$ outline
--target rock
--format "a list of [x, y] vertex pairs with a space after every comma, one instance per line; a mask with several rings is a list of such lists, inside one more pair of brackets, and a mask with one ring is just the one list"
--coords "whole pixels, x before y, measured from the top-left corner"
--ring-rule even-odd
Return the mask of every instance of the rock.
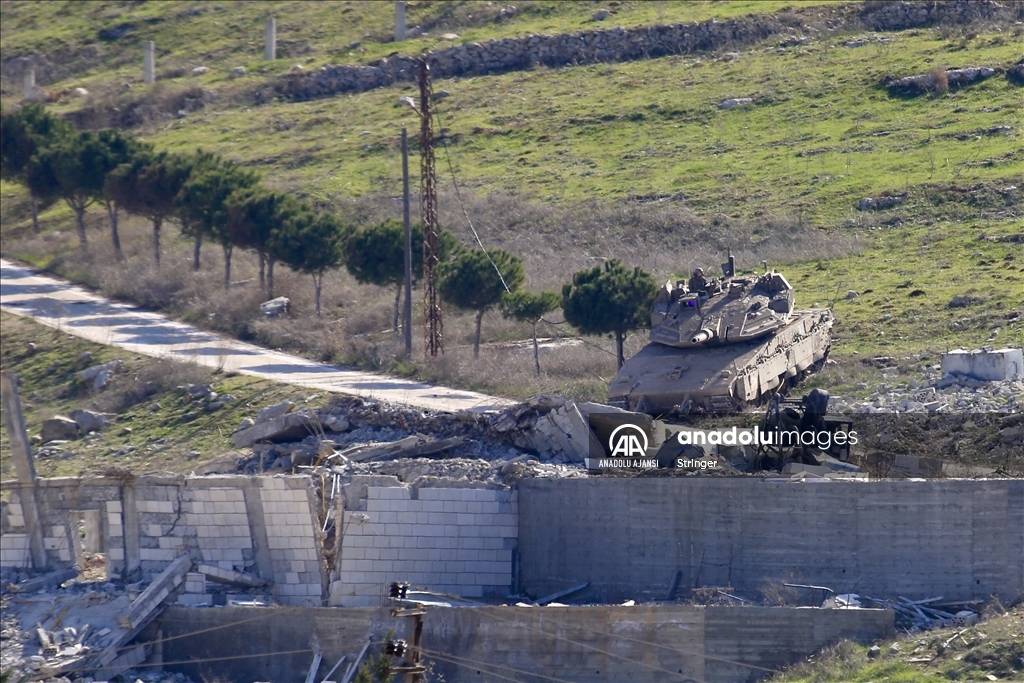
[[199, 415], [193, 412], [188, 412], [181, 415], [178, 419], [178, 423], [187, 423], [192, 421], [196, 419]]
[[955, 295], [948, 304], [948, 308], [956, 308], [967, 307], [977, 302], [975, 297], [959, 295]]
[[88, 367], [93, 361], [94, 357], [91, 352], [84, 352], [75, 359], [73, 366], [75, 370], [82, 370]]
[[859, 294], [854, 290], [849, 290], [846, 295], [845, 299], [851, 300], [855, 299], [859, 297]]
[[77, 409], [69, 412], [69, 416], [77, 425], [81, 434], [86, 434], [93, 431], [98, 431], [109, 425], [112, 419], [117, 416], [111, 414], [99, 413], [82, 409]]
[[717, 108], [724, 110], [730, 109], [753, 102], [752, 98], [730, 98], [719, 103]]
[[89, 91], [86, 88], [79, 87], [72, 89], [71, 93], [74, 97], [79, 98], [87, 97], [89, 95]]
[[863, 211], [874, 210], [884, 210], [903, 203], [906, 199], [905, 195], [895, 195], [893, 196], [883, 196], [875, 198], [870, 197], [860, 200], [856, 206], [857, 210]]
[[205, 398], [211, 394], [212, 386], [208, 384], [188, 384], [178, 388], [187, 392], [192, 400], [200, 400]]
[[90, 384], [93, 391], [101, 391], [107, 384], [112, 374], [121, 368], [122, 364], [122, 360], [115, 360], [104, 364], [88, 367], [79, 373], [79, 377], [88, 384]]
[[240, 78], [245, 75], [247, 71], [244, 66], [238, 66], [233, 68], [229, 75], [229, 78], [234, 79]]
[[610, 10], [602, 8], [595, 11], [592, 15], [592, 21], [602, 21], [610, 15]]
[[260, 311], [261, 315], [267, 318], [276, 318], [288, 313], [290, 308], [290, 299], [286, 297], [278, 297], [260, 304]]
[[345, 416], [328, 415], [321, 420], [324, 426], [334, 432], [342, 432], [347, 431], [350, 427], [350, 422]]
[[241, 421], [236, 431], [241, 431], [251, 427], [256, 423], [250, 418], [246, 418]]
[[441, 36], [442, 40], [450, 41], [454, 41], [459, 39], [458, 35], [454, 33], [446, 33]]
[[203, 66], [195, 66], [191, 71], [191, 76], [199, 76], [207, 73], [210, 71], [209, 67]]
[[78, 424], [72, 419], [62, 416], [56, 416], [46, 420], [42, 424], [40, 438], [43, 443], [59, 440], [72, 440], [78, 438], [79, 430]]
[[868, 658], [876, 658], [881, 654], [881, 649], [878, 645], [874, 645], [868, 649]]
[[852, 40], [845, 43], [844, 42], [844, 46], [848, 48], [855, 48], [863, 46], [867, 44], [867, 40]]
[[501, 18], [506, 18], [517, 14], [517, 7], [510, 5], [501, 10], [499, 14]]
[[149, 405], [149, 412], [155, 412], [160, 410], [161, 408], [161, 404], [157, 402], [155, 402]]
[[305, 70], [301, 64], [295, 64], [290, 68], [289, 73], [296, 74], [301, 73]]
[[32, 342], [27, 342], [25, 345], [25, 355], [30, 356], [34, 355], [37, 349], [37, 345]]
[[256, 419], [256, 423], [260, 423], [277, 418], [292, 411], [295, 405], [290, 401], [284, 401], [267, 407], [260, 410]]

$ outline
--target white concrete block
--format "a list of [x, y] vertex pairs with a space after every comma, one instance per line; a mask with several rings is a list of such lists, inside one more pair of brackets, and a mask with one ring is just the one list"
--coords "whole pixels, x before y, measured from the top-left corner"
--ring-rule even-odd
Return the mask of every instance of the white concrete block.
[[122, 509], [120, 501], [106, 501], [106, 509], [108, 513], [121, 513]]
[[107, 551], [107, 556], [109, 560], [114, 561], [124, 561], [124, 550], [121, 548], [109, 548]]
[[1000, 381], [1024, 376], [1024, 351], [1020, 348], [1003, 348], [994, 350], [979, 349], [968, 351], [958, 349], [941, 355], [941, 365], [943, 374], [958, 374], [986, 381]]

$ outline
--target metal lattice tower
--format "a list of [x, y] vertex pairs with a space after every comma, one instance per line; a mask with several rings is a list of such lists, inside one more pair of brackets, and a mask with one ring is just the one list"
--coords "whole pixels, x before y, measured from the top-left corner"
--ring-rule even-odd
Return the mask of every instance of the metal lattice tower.
[[431, 105], [432, 95], [429, 67], [425, 59], [419, 59], [420, 114], [421, 120], [420, 149], [421, 153], [421, 212], [424, 235], [423, 249], [425, 327], [425, 352], [427, 356], [434, 357], [443, 352], [443, 322], [441, 306], [435, 286], [435, 268], [440, 259], [440, 241], [437, 216], [437, 205]]

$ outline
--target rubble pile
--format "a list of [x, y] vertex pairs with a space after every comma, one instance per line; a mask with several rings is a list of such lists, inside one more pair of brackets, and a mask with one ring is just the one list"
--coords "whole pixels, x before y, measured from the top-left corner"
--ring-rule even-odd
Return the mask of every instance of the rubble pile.
[[951, 414], [976, 413], [1014, 413], [1024, 411], [1024, 380], [1014, 379], [999, 381], [984, 381], [962, 376], [950, 375], [935, 378], [935, 370], [929, 370], [928, 380], [924, 385], [911, 381], [901, 386], [881, 385], [866, 400], [858, 401], [833, 396], [829, 404], [829, 412], [878, 414], [897, 413], [928, 413]]
[[188, 555], [181, 555], [148, 583], [123, 584], [104, 580], [88, 581], [73, 568], [25, 579], [21, 572], [5, 566], [1, 580], [3, 616], [0, 634], [0, 663], [6, 680], [45, 680], [49, 683], [90, 683], [94, 680], [107, 680], [119, 676], [128, 681], [189, 683], [183, 675], [156, 672], [147, 666], [142, 674], [133, 670], [153, 654], [146, 628], [170, 600], [192, 605], [270, 605], [270, 599], [258, 595], [267, 582], [248, 574], [202, 564], [195, 565]]

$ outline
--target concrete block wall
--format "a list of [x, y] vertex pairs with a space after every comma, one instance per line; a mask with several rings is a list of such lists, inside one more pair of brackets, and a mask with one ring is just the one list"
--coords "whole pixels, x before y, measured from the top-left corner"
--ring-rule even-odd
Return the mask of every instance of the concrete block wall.
[[274, 595], [280, 602], [293, 605], [320, 605], [323, 591], [319, 546], [315, 530], [318, 525], [316, 514], [312, 511], [308, 487], [300, 480], [301, 488], [290, 487], [286, 479], [274, 477], [260, 479], [260, 496], [265, 515], [266, 531], [273, 570]]
[[[285, 605], [320, 605], [327, 581], [321, 570], [318, 522], [308, 478], [284, 476], [257, 478], [234, 476], [213, 476], [187, 479], [180, 477], [140, 477], [124, 480], [105, 478], [60, 478], [39, 480], [36, 491], [44, 542], [50, 569], [72, 567], [83, 547], [77, 536], [79, 520], [88, 527], [98, 527], [97, 551], [106, 553], [109, 575], [126, 575], [132, 580], [150, 580], [180, 555], [188, 552], [197, 563], [254, 574], [273, 581], [274, 599]], [[10, 501], [4, 503], [0, 539], [0, 566], [28, 567], [31, 563], [19, 484], [4, 482], [11, 490]]]
[[465, 488], [408, 488], [400, 486], [368, 486], [363, 502], [344, 512], [338, 578], [332, 585], [331, 605], [368, 606], [378, 605], [385, 586], [391, 582], [408, 582], [414, 587], [469, 598], [503, 596], [509, 592], [512, 578], [512, 557], [518, 542], [518, 493], [508, 490]]
[[254, 564], [253, 546], [243, 492], [240, 488], [226, 487], [215, 487], [192, 491], [192, 500], [185, 504], [184, 523], [195, 530], [196, 542], [205, 563], [227, 569], [243, 571]]
[[994, 594], [1011, 601], [1024, 592], [1024, 480], [944, 480], [794, 483], [779, 480], [670, 478], [658, 479], [533, 479], [520, 482], [520, 545], [523, 587], [529, 594], [542, 595], [589, 580], [601, 599], [663, 597], [677, 570], [683, 571], [682, 587], [727, 586], [753, 598], [768, 581], [826, 585], [840, 593], [853, 592], [879, 597], [986, 599]]

